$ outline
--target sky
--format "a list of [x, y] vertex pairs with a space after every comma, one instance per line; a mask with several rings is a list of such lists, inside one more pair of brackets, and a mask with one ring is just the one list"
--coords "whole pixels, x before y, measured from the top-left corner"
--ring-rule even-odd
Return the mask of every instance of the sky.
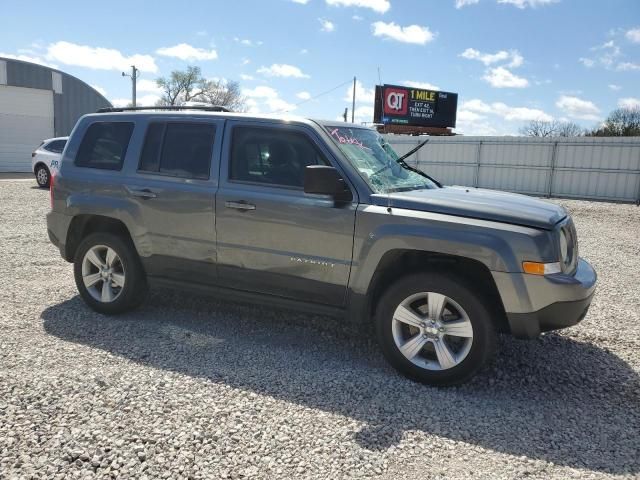
[[206, 78], [239, 81], [250, 112], [284, 113], [336, 120], [351, 103], [352, 81], [356, 76], [356, 122], [372, 122], [374, 86], [380, 83], [430, 88], [459, 93], [457, 133], [472, 135], [516, 135], [520, 127], [532, 120], [573, 121], [586, 128], [597, 126], [615, 107], [640, 105], [640, 0], [192, 0], [183, 2], [115, 0], [104, 2], [56, 1], [11, 2], [1, 8], [0, 55], [49, 65], [71, 74], [92, 85], [117, 106], [130, 102], [131, 80], [120, 73], [134, 63], [141, 72], [138, 82], [138, 103], [153, 105], [159, 96], [154, 80], [191, 65], [199, 66]]

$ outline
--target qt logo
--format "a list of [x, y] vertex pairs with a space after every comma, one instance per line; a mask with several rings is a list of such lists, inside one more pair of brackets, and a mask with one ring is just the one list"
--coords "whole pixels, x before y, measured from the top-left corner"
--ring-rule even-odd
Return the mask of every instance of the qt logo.
[[399, 115], [406, 115], [408, 108], [408, 91], [403, 89], [391, 88], [385, 89], [384, 100], [384, 111], [386, 114]]

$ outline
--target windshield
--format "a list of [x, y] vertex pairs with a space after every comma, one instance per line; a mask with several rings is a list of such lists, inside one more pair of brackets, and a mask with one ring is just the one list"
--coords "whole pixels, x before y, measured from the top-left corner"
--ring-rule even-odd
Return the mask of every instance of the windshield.
[[350, 162], [360, 173], [375, 193], [385, 193], [423, 189], [439, 188], [436, 183], [417, 172], [411, 170], [397, 161], [399, 157], [386, 140], [374, 130], [362, 128], [352, 128], [344, 126], [326, 126], [326, 130]]

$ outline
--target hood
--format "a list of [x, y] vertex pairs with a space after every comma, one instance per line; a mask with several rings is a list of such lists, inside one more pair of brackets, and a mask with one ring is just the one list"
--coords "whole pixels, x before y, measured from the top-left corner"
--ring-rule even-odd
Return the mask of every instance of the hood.
[[550, 230], [561, 220], [567, 216], [567, 212], [563, 207], [535, 198], [523, 195], [469, 187], [452, 186], [435, 189], [430, 189], [374, 195], [375, 203], [385, 206], [389, 201], [392, 207], [494, 221]]

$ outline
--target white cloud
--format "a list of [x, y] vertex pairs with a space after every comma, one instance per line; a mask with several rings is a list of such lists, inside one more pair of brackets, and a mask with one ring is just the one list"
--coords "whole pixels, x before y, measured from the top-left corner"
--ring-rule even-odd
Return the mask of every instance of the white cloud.
[[458, 115], [462, 114], [467, 120], [476, 120], [486, 118], [485, 115], [493, 115], [498, 116], [507, 121], [522, 121], [539, 120], [550, 121], [554, 118], [542, 110], [534, 108], [524, 107], [513, 107], [501, 102], [494, 102], [489, 104], [479, 99], [474, 99], [463, 102], [459, 110]]
[[22, 54], [12, 54], [0, 52], [0, 57], [3, 57], [33, 63], [52, 68], [58, 68], [57, 65], [48, 62], [44, 60], [39, 57]]
[[364, 19], [364, 18], [358, 15], [353, 15], [352, 18], [354, 21], [363, 21]]
[[391, 5], [389, 0], [326, 0], [326, 4], [333, 6], [356, 7], [368, 8], [378, 13], [384, 13], [390, 9]]
[[630, 41], [634, 43], [640, 43], [640, 27], [638, 28], [631, 29], [626, 32], [625, 37]]
[[310, 93], [305, 91], [301, 91], [296, 94], [296, 97], [302, 100], [307, 100], [311, 99], [311, 95]]
[[207, 60], [213, 60], [218, 58], [217, 50], [211, 49], [209, 50], [191, 46], [191, 45], [185, 43], [181, 43], [174, 46], [160, 48], [155, 52], [159, 55], [177, 58], [188, 61], [189, 60], [196, 60], [200, 61]]
[[479, 0], [456, 0], [455, 3], [455, 8], [458, 9], [465, 7], [465, 6], [477, 4], [479, 3]]
[[157, 85], [156, 81], [147, 79], [139, 79], [137, 82], [137, 92], [146, 92], [158, 94], [162, 93], [162, 89]]
[[[374, 108], [371, 106], [360, 106], [355, 109], [354, 119], [356, 123], [361, 123], [366, 122], [370, 123], [373, 122], [374, 112]], [[349, 111], [349, 119], [351, 113]]]
[[[151, 95], [137, 96], [136, 101], [137, 106], [155, 106], [159, 99], [161, 98], [157, 95], [149, 94]], [[111, 102], [114, 107], [125, 107], [131, 104], [131, 98], [116, 98], [111, 100]]]
[[595, 65], [595, 61], [592, 59], [584, 57], [580, 57], [579, 60], [585, 67], [590, 68], [594, 67]]
[[590, 68], [598, 66], [608, 69], [614, 69], [621, 70], [625, 69], [625, 63], [618, 63], [623, 54], [620, 47], [616, 44], [614, 40], [610, 40], [602, 44], [589, 49], [593, 53], [588, 57], [582, 57], [578, 59], [585, 67]]
[[290, 0], [294, 3], [305, 5], [310, 1], [308, 0]]
[[542, 6], [558, 2], [560, 0], [498, 0], [498, 3], [503, 4], [509, 4], [521, 9], [529, 7], [536, 8], [534, 7]]
[[516, 75], [506, 68], [502, 67], [497, 67], [488, 70], [482, 78], [494, 88], [526, 88], [529, 84], [527, 79]]
[[298, 67], [286, 64], [273, 64], [269, 67], [260, 67], [257, 72], [264, 75], [272, 77], [280, 77], [303, 78], [309, 78], [309, 76], [301, 71]]
[[439, 90], [441, 89], [437, 86], [433, 84], [426, 82], [422, 82], [406, 80], [400, 83], [402, 85], [415, 88], [429, 90]]
[[48, 46], [46, 57], [48, 60], [57, 61], [64, 64], [77, 66], [101, 70], [111, 70], [128, 71], [134, 64], [140, 71], [147, 72], [156, 73], [158, 68], [153, 57], [149, 55], [136, 54], [129, 56], [125, 56], [118, 50], [107, 48], [86, 46], [64, 41], [59, 41]]
[[498, 115], [502, 116], [506, 121], [521, 121], [540, 120], [549, 121], [553, 120], [552, 116], [539, 109], [534, 109], [526, 107], [512, 107], [500, 102], [492, 103], [493, 111]]
[[506, 66], [513, 68], [521, 66], [524, 60], [523, 58], [517, 50], [506, 51], [505, 49], [492, 54], [488, 53], [484, 53], [472, 48], [468, 48], [458, 56], [468, 59], [481, 61], [486, 66], [496, 63], [500, 63], [504, 61], [511, 60]]
[[124, 107], [128, 106], [131, 102], [131, 99], [121, 98], [110, 99], [111, 104], [115, 107]]
[[640, 70], [640, 63], [626, 62], [621, 62], [621, 63], [617, 65], [616, 69], [620, 71], [633, 71]]
[[241, 61], [241, 65], [249, 65], [247, 64], [251, 63], [250, 59], [246, 58], [243, 58]]
[[160, 96], [158, 95], [148, 94], [150, 95], [146, 95], [139, 97], [137, 97], [136, 102], [138, 106], [154, 106], [160, 100]]
[[234, 41], [241, 44], [241, 45], [253, 47], [251, 46], [259, 46], [263, 44], [263, 42], [261, 41], [253, 41], [249, 39], [243, 39], [238, 37], [234, 37]]
[[328, 20], [321, 18], [318, 19], [321, 25], [321, 31], [328, 32], [332, 32], [336, 29], [335, 24]]
[[379, 21], [372, 24], [374, 36], [384, 37], [405, 43], [424, 45], [430, 42], [435, 38], [435, 34], [427, 27], [416, 25], [411, 25], [403, 27], [393, 22], [387, 23]]
[[567, 117], [577, 119], [594, 121], [599, 119], [600, 109], [592, 102], [573, 96], [562, 95], [556, 102], [556, 107], [564, 112]]
[[640, 108], [640, 98], [628, 97], [627, 98], [623, 98], [619, 99], [618, 104], [619, 108]]
[[622, 87], [618, 85], [614, 84], [609, 84], [608, 86], [610, 90], [614, 91], [618, 91], [621, 90]]
[[258, 86], [252, 89], [243, 89], [242, 93], [247, 99], [247, 105], [251, 113], [260, 113], [263, 107], [268, 113], [276, 113], [287, 112], [295, 110], [297, 106], [286, 101], [280, 98], [278, 91], [271, 87], [265, 86]]
[[301, 49], [299, 53], [302, 55], [305, 55], [309, 53], [308, 49]]
[[244, 74], [240, 74], [240, 79], [245, 81], [249, 81], [254, 79], [254, 77], [250, 75]]
[[[375, 88], [366, 88], [358, 79], [356, 82], [356, 102], [359, 104], [365, 103], [366, 104], [373, 104], [375, 100]], [[342, 101], [349, 102], [351, 105], [353, 94], [353, 83], [347, 89]]]
[[[102, 96], [107, 97], [107, 92], [104, 88], [97, 85], [90, 85], [93, 89], [99, 92]], [[1, 57], [3, 55], [1, 54], [0, 54]]]

